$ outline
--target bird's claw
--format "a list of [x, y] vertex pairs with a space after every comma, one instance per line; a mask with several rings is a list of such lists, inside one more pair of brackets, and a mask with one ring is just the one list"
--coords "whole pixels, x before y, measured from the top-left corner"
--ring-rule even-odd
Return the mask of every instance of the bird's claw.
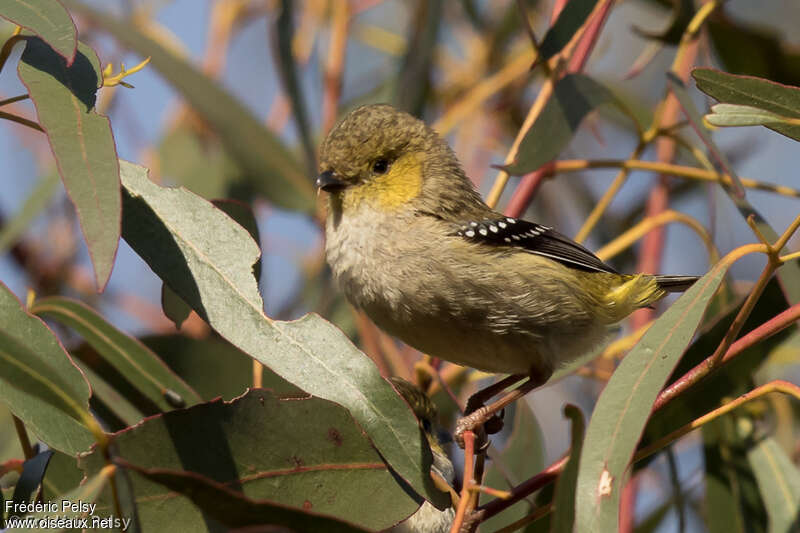
[[465, 447], [463, 436], [466, 431], [473, 431], [479, 439], [476, 445], [477, 451], [484, 452], [489, 445], [486, 435], [497, 433], [502, 430], [504, 424], [503, 419], [504, 410], [497, 412], [491, 412], [486, 406], [481, 406], [457, 420], [454, 436], [455, 441], [462, 449]]

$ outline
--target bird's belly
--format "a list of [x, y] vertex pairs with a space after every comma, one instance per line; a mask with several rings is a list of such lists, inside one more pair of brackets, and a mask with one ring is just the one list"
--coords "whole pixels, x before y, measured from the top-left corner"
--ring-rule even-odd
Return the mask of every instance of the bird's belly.
[[516, 373], [527, 374], [533, 371], [540, 375], [549, 375], [553, 369], [553, 357], [532, 334], [510, 332], [503, 334], [487, 332], [470, 321], [455, 316], [416, 316], [408, 318], [394, 314], [390, 309], [372, 305], [364, 308], [368, 316], [380, 327], [423, 353], [462, 365], [493, 373]]

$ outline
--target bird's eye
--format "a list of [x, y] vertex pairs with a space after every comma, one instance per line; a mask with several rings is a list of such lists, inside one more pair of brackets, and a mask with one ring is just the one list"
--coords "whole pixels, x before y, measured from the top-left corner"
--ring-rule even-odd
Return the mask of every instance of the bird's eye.
[[389, 167], [389, 160], [382, 158], [374, 162], [372, 167], [372, 171], [377, 174], [385, 174]]

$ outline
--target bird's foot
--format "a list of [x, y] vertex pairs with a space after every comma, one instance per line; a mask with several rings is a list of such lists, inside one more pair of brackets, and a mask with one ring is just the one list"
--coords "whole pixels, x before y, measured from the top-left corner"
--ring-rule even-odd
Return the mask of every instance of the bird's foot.
[[463, 434], [467, 431], [471, 431], [475, 433], [478, 438], [476, 445], [477, 451], [483, 452], [488, 447], [489, 442], [486, 436], [497, 433], [502, 430], [504, 423], [503, 418], [504, 410], [496, 411], [491, 411], [488, 407], [482, 406], [471, 409], [468, 403], [467, 415], [458, 419], [454, 434], [454, 441], [463, 449], [464, 445]]

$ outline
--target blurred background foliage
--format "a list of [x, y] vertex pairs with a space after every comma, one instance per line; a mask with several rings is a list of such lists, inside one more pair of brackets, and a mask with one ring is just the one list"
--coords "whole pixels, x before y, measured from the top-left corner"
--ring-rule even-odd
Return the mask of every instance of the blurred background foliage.
[[[488, 197], [502, 165], [547, 77], [547, 67], [532, 68], [534, 56], [521, 5], [536, 36], [542, 37], [550, 26], [553, 1], [235, 0], [121, 0], [113, 2], [62, 0], [78, 24], [81, 40], [96, 50], [103, 63], [133, 65], [150, 56], [149, 66], [125, 79], [134, 89], [117, 86], [98, 91], [97, 111], [110, 117], [119, 156], [146, 166], [157, 183], [183, 186], [207, 199], [236, 199], [253, 207], [262, 254], [259, 286], [268, 316], [286, 321], [313, 311], [334, 322], [375, 361], [382, 374], [422, 380], [419, 369], [431, 363], [462, 399], [484, 376], [423, 359], [380, 332], [341, 298], [324, 265], [319, 203], [314, 188], [316, 146], [342, 113], [364, 103], [390, 102], [426, 120], [447, 137], [478, 189]], [[23, 302], [28, 287], [40, 298], [59, 295], [78, 299], [154, 351], [204, 399], [239, 397], [254, 381], [252, 360], [220, 338], [193, 312], [176, 331], [169, 293], [138, 256], [122, 241], [106, 291], [98, 295], [89, 255], [75, 213], [58, 179], [48, 144], [39, 133], [8, 122], [0, 130], [0, 157], [6, 170], [0, 182], [0, 278]], [[774, 394], [742, 414], [723, 418], [682, 440], [635, 473], [637, 496], [627, 502], [636, 531], [762, 531], [768, 520], [747, 457], [753, 424], [770, 433], [795, 465], [800, 457], [796, 404]], [[666, 74], [689, 21], [703, 1], [631, 0], [614, 4], [582, 72], [605, 85], [641, 124], [649, 124], [665, 94]], [[800, 3], [729, 0], [710, 14], [690, 63], [800, 86]], [[519, 483], [560, 457], [570, 444], [569, 426], [559, 407], [568, 402], [578, 405], [588, 419], [599, 392], [625, 350], [623, 346], [580, 368], [577, 373], [528, 397], [535, 418], [521, 405], [496, 442], [503, 459], [490, 464], [486, 484]], [[745, 221], [721, 187], [692, 180], [669, 179], [634, 169], [596, 225], [583, 236], [590, 249], [598, 249], [653, 212], [653, 190], [668, 191], [669, 207], [697, 219], [721, 255], [754, 239]], [[518, 214], [575, 236], [598, 201], [610, 188], [618, 169], [603, 168], [558, 174], [543, 182]], [[795, 141], [763, 128], [730, 128], [714, 132], [714, 140], [740, 176], [798, 189]], [[105, 384], [108, 396], [92, 398], [92, 407], [115, 430], [164, 409], [129, 384], [123, 374], [68, 329], [57, 331], [98, 392]], [[673, 274], [702, 274], [710, 268], [709, 249], [686, 224], [668, 225], [655, 251], [644, 242], [613, 257], [612, 264], [624, 273], [643, 268]], [[561, 160], [628, 160], [641, 135], [628, 117], [611, 106], [600, 106], [559, 150]], [[790, 332], [763, 346], [755, 359], [708, 387], [732, 397], [776, 378], [800, 383], [800, 337]], [[780, 234], [800, 210], [792, 194], [750, 189], [748, 200]], [[760, 273], [764, 258], [750, 255], [735, 264], [712, 314], [720, 318], [729, 301], [746, 292]], [[704, 145], [678, 112], [671, 124], [684, 142], [670, 159], [678, 165], [697, 166], [690, 148]], [[435, 382], [431, 390], [445, 426], [451, 426], [456, 405]], [[27, 92], [8, 67], [0, 78], [0, 100]], [[0, 433], [0, 461], [22, 456], [13, 431]], [[776, 290], [764, 296], [763, 322], [787, 305]], [[496, 202], [501, 210], [509, 207], [522, 179], [513, 176]], [[708, 519], [734, 502], [739, 527]], [[72, 473], [54, 458], [53, 481], [69, 488]], [[36, 116], [30, 100], [3, 106], [15, 115]], [[671, 430], [668, 414], [647, 427], [655, 439]], [[703, 113], [713, 102], [688, 82], [691, 98]], [[529, 513], [518, 508], [484, 529], [489, 532]], [[638, 160], [665, 159], [655, 143], [642, 147]], [[646, 311], [621, 327], [624, 336], [647, 322]], [[255, 382], [276, 387], [289, 386], [266, 372]], [[694, 365], [714, 350], [694, 347]], [[7, 410], [0, 408], [0, 427], [12, 427]], [[11, 35], [15, 25], [1, 22], [2, 41]], [[708, 411], [699, 409], [680, 420], [695, 418]]]

